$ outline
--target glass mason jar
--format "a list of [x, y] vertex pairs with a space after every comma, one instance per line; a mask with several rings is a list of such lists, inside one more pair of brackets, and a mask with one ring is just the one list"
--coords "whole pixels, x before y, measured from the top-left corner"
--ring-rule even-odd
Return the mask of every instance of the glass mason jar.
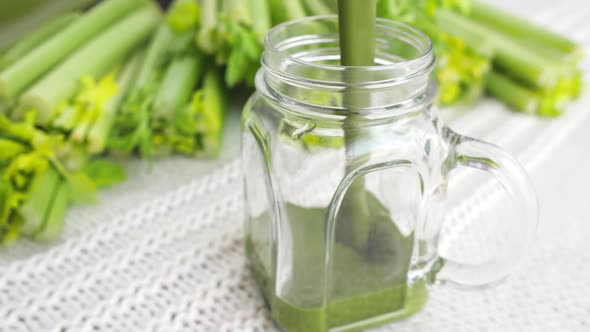
[[[496, 146], [456, 134], [445, 126], [432, 103], [438, 89], [431, 74], [435, 63], [431, 42], [424, 34], [407, 25], [379, 19], [377, 29], [377, 65], [369, 67], [340, 67], [337, 22], [335, 15], [302, 19], [277, 26], [267, 35], [261, 68], [256, 77], [256, 91], [245, 108], [242, 120], [242, 151], [246, 205], [246, 248], [250, 266], [277, 323], [283, 330], [291, 332], [353, 331], [408, 317], [421, 309], [427, 301], [427, 286], [436, 283], [449, 283], [471, 288], [492, 284], [504, 278], [516, 263], [531, 239], [537, 224], [537, 200], [526, 173], [516, 161]], [[499, 239], [501, 244], [487, 260], [471, 262], [442, 255], [441, 242], [455, 236], [444, 231], [447, 195], [450, 175], [461, 169], [471, 169], [491, 175], [500, 192], [492, 190], [488, 196], [510, 200], [503, 208], [515, 212], [507, 219], [509, 228], [501, 232], [487, 231], [486, 236]], [[468, 190], [457, 201], [474, 193]]]

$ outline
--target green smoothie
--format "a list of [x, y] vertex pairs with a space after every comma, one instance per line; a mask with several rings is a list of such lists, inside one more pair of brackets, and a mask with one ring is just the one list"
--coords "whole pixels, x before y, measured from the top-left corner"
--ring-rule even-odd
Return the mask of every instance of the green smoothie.
[[[367, 242], [362, 246], [351, 242], [348, 232], [354, 229], [353, 223], [344, 222], [348, 216], [343, 213], [338, 214], [334, 246], [332, 251], [331, 264], [327, 269], [324, 263], [326, 254], [325, 235], [327, 208], [305, 208], [290, 204], [285, 205], [282, 227], [289, 227], [291, 248], [280, 248], [280, 250], [290, 250], [292, 259], [287, 263], [292, 267], [281, 285], [275, 285], [276, 278], [271, 273], [270, 239], [268, 235], [259, 236], [270, 228], [272, 220], [270, 214], [264, 214], [251, 221], [252, 228], [246, 242], [246, 246], [251, 268], [277, 323], [286, 332], [359, 331], [366, 328], [405, 318], [420, 310], [427, 300], [427, 291], [423, 280], [411, 283], [407, 279], [414, 242], [413, 235], [403, 236], [392, 221], [386, 208], [370, 193], [366, 192], [367, 201], [371, 212], [370, 229]], [[285, 269], [278, 267], [278, 273], [284, 273]]]

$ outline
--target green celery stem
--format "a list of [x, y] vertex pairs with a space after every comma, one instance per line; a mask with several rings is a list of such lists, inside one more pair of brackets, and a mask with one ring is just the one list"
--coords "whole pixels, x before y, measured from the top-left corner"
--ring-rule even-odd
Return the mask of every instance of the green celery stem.
[[333, 13], [331, 8], [321, 0], [302, 0], [306, 9], [308, 14], [312, 16], [317, 15], [328, 15]]
[[65, 131], [71, 131], [76, 125], [79, 119], [79, 109], [73, 106], [69, 106], [64, 109], [60, 114], [51, 124], [55, 127], [61, 129]]
[[26, 235], [33, 235], [39, 231], [42, 227], [51, 205], [54, 196], [60, 181], [60, 176], [53, 166], [50, 165], [42, 172], [36, 174], [33, 179], [28, 194], [28, 198], [19, 209], [18, 213], [21, 215], [24, 220], [24, 224], [22, 225], [21, 232]]
[[106, 146], [108, 138], [118, 111], [120, 106], [131, 87], [133, 83], [145, 54], [140, 52], [131, 58], [122, 70], [117, 79], [117, 83], [118, 89], [116, 94], [106, 102], [101, 115], [96, 121], [88, 133], [88, 151], [92, 154], [98, 154], [103, 152]]
[[148, 4], [115, 24], [83, 46], [31, 87], [21, 96], [18, 107], [13, 115], [14, 118], [22, 118], [24, 112], [31, 109], [37, 111], [37, 124], [46, 125], [54, 110], [59, 103], [72, 97], [79, 88], [79, 79], [84, 75], [99, 77], [123, 61], [126, 56], [146, 39], [160, 21], [161, 17], [160, 11], [155, 4]]
[[227, 91], [222, 79], [219, 70], [214, 68], [207, 71], [203, 80], [203, 106], [199, 115], [199, 121], [203, 124], [200, 131], [202, 142], [202, 149], [200, 153], [203, 157], [211, 158], [219, 156], [223, 135], [223, 128], [227, 111]]
[[166, 23], [161, 23], [156, 33], [154, 38], [152, 38], [147, 49], [146, 54], [141, 66], [133, 87], [134, 92], [135, 91], [139, 90], [155, 80], [157, 73], [161, 67], [161, 61], [172, 42], [174, 38], [174, 34]]
[[545, 89], [549, 89], [556, 85], [563, 70], [561, 66], [551, 62], [544, 54], [540, 54], [525, 45], [502, 32], [486, 26], [460, 14], [447, 10], [441, 8], [436, 11], [435, 16], [438, 27], [445, 32], [463, 38], [470, 48], [476, 49], [478, 45], [473, 42], [479, 38], [483, 40], [487, 39], [494, 48], [495, 55], [494, 64], [512, 76], [533, 86]]
[[527, 113], [535, 113], [540, 105], [539, 100], [534, 92], [512, 80], [508, 77], [496, 71], [491, 71], [486, 78], [486, 87], [489, 94], [517, 110]]
[[216, 34], [219, 7], [218, 0], [203, 0], [201, 3], [201, 13], [200, 28], [197, 37], [197, 42], [200, 48], [207, 53], [211, 54], [214, 53], [219, 45]]
[[69, 192], [67, 183], [63, 180], [58, 183], [52, 203], [47, 212], [47, 215], [40, 230], [33, 235], [33, 239], [40, 241], [51, 241], [57, 239], [63, 228], [64, 220], [69, 201]]
[[58, 16], [70, 12], [83, 9], [96, 0], [26, 0], [22, 1], [14, 0], [2, 0], [0, 3], [0, 32], [0, 52], [4, 51], [26, 35], [28, 33], [37, 29]]
[[41, 27], [26, 36], [14, 45], [3, 54], [0, 57], [0, 71], [8, 67], [45, 42], [79, 18], [81, 14], [75, 13], [68, 13], [57, 17]]
[[479, 22], [487, 25], [515, 37], [522, 38], [529, 40], [534, 41], [547, 47], [552, 47], [561, 51], [569, 54], [578, 60], [582, 55], [582, 51], [581, 47], [572, 41], [539, 25], [535, 24], [492, 6], [479, 1], [473, 1], [472, 5], [471, 14], [472, 19]]
[[[102, 31], [108, 28], [115, 22], [127, 14], [147, 3], [149, 0], [109, 0], [102, 3], [86, 14], [82, 18], [71, 24], [50, 40], [27, 54], [13, 65], [0, 74], [0, 99], [10, 100], [16, 97], [32, 83], [63, 59]], [[115, 47], [110, 46], [97, 50], [93, 57], [101, 56], [104, 50], [111, 50]], [[118, 35], [117, 38], [125, 37], [125, 34], [133, 34], [134, 28]]]
[[[341, 66], [375, 66], [376, 38], [376, 0], [367, 1], [349, 0], [338, 0], [338, 18], [340, 42]], [[345, 224], [340, 226], [349, 228], [344, 240], [360, 251], [367, 246], [371, 229], [371, 217], [368, 208], [364, 179], [360, 178], [355, 180], [348, 190], [343, 206], [344, 213], [348, 219]], [[346, 174], [356, 171], [365, 163], [368, 156], [358, 149], [362, 146], [362, 140], [365, 135], [362, 128], [358, 127], [358, 122], [362, 117], [356, 114], [364, 107], [368, 107], [370, 101], [366, 96], [356, 94], [355, 88], [349, 88], [349, 93], [344, 95], [344, 103], [350, 113], [347, 117], [344, 124], [345, 146], [347, 164]], [[349, 71], [344, 73], [345, 80], [353, 82], [359, 80], [354, 77], [354, 73]]]
[[303, 5], [300, 0], [270, 0], [271, 8], [271, 15], [274, 26], [283, 22], [297, 19], [305, 17], [306, 15], [305, 9]]
[[86, 139], [87, 134], [90, 128], [94, 121], [94, 115], [89, 110], [84, 110], [80, 120], [76, 124], [70, 136], [70, 141], [77, 143], [84, 143]]
[[226, 16], [231, 22], [236, 23], [241, 23], [247, 26], [251, 26], [252, 22], [251, 12], [248, 9], [246, 0], [223, 0], [223, 10]]
[[202, 67], [200, 55], [194, 54], [186, 54], [178, 57], [170, 64], [165, 74], [161, 85], [154, 102], [154, 119], [161, 119], [172, 122], [177, 112], [189, 101], [195, 86], [198, 81]]
[[337, 12], [338, 8], [338, 0], [320, 0], [328, 7], [329, 7], [332, 12]]
[[252, 20], [252, 28], [259, 38], [259, 42], [263, 43], [266, 34], [270, 29], [272, 25], [270, 9], [269, 0], [246, 0], [247, 4]]

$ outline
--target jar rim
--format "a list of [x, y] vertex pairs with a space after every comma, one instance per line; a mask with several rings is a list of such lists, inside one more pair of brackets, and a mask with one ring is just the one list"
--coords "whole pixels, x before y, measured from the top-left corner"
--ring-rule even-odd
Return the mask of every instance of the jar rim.
[[[377, 37], [387, 32], [405, 36], [412, 39], [413, 45], [420, 54], [412, 59], [383, 64], [377, 64], [369, 66], [347, 66], [331, 64], [318, 63], [299, 58], [288, 53], [278, 47], [274, 39], [284, 40], [277, 38], [280, 33], [287, 29], [292, 29], [303, 24], [308, 24], [313, 22], [328, 21], [337, 21], [337, 15], [330, 15], [323, 15], [306, 17], [290, 21], [284, 22], [272, 28], [267, 34], [265, 38], [265, 53], [271, 52], [275, 56], [288, 60], [292, 64], [325, 71], [336, 72], [353, 71], [356, 73], [396, 72], [401, 68], [413, 68], [413, 70], [406, 72], [405, 76], [392, 75], [391, 79], [385, 81], [373, 82], [364, 82], [361, 85], [373, 83], [386, 83], [390, 81], [397, 81], [407, 79], [415, 75], [420, 72], [430, 72], [434, 66], [435, 61], [432, 42], [428, 36], [420, 30], [403, 23], [383, 18], [377, 18]], [[264, 60], [265, 56], [263, 54], [263, 65], [267, 66]]]

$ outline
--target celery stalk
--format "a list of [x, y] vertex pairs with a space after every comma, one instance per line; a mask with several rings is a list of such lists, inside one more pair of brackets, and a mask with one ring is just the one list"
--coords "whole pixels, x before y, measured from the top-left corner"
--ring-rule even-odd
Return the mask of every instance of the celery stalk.
[[568, 54], [577, 59], [582, 56], [582, 48], [574, 42], [566, 38], [543, 27], [520, 18], [512, 14], [479, 1], [472, 1], [471, 17], [476, 21], [487, 25], [495, 29], [500, 30], [512, 36], [533, 41], [548, 47], [552, 47]]
[[71, 106], [69, 106], [62, 110], [58, 117], [53, 121], [52, 126], [65, 131], [70, 131], [75, 127], [78, 122], [80, 118], [80, 113], [78, 108]]
[[481, 39], [488, 39], [490, 43], [495, 49], [495, 53], [494, 64], [511, 75], [534, 86], [542, 88], [549, 88], [554, 86], [557, 82], [561, 73], [562, 68], [548, 61], [546, 57], [531, 50], [518, 41], [503, 33], [478, 23], [468, 18], [449, 10], [442, 9], [438, 9], [435, 14], [438, 27], [449, 34], [464, 38], [466, 43], [473, 41], [472, 35], [479, 35]]
[[328, 8], [329, 7], [332, 12], [337, 12], [338, 8], [337, 0], [322, 0], [325, 4]]
[[67, 183], [62, 180], [57, 186], [54, 197], [47, 213], [46, 217], [40, 230], [33, 234], [33, 239], [40, 241], [51, 241], [56, 239], [62, 231], [64, 219], [69, 201], [69, 192]]
[[218, 5], [218, 0], [203, 0], [201, 4], [201, 24], [197, 38], [197, 43], [201, 49], [208, 53], [214, 53], [218, 48], [220, 43], [217, 35], [218, 13], [219, 10]]
[[[125, 1], [111, 0], [102, 3], [86, 14], [80, 19], [67, 27], [53, 38], [22, 58], [12, 66], [0, 74], [0, 99], [9, 100], [14, 98], [31, 84], [68, 55], [99, 33], [130, 12], [144, 4], [148, 0], [129, 0]], [[118, 38], [127, 39], [126, 34], [134, 35], [134, 30], [144, 30], [139, 27], [129, 27], [128, 31], [120, 32], [112, 41], [116, 42]], [[108, 46], [95, 50], [94, 57], [100, 57], [105, 50], [114, 50], [115, 47]]]
[[[349, 0], [338, 0], [338, 21], [340, 41], [341, 65], [346, 66], [375, 66], [376, 38], [376, 0], [367, 1]], [[371, 228], [371, 220], [366, 195], [364, 179], [360, 178], [355, 180], [348, 190], [345, 201], [342, 207], [344, 214], [347, 218], [343, 221], [347, 226], [348, 232], [345, 240], [358, 249], [365, 248], [369, 239]], [[346, 173], [349, 174], [359, 169], [366, 161], [367, 156], [357, 149], [361, 145], [359, 141], [364, 136], [363, 129], [358, 127], [359, 116], [356, 114], [359, 108], [368, 107], [370, 101], [355, 95], [354, 88], [349, 88], [350, 93], [343, 96], [349, 112], [344, 124], [345, 148], [347, 162]], [[344, 78], [348, 81], [357, 81], [352, 72], [344, 72]]]
[[536, 91], [521, 85], [504, 74], [492, 71], [487, 78], [486, 85], [487, 90], [490, 94], [518, 111], [551, 117], [557, 116], [563, 113], [565, 106], [573, 97], [570, 85], [566, 81], [566, 84], [560, 84], [551, 90]]
[[8, 67], [33, 50], [41, 44], [45, 42], [69, 25], [81, 16], [77, 13], [68, 13], [57, 17], [41, 27], [26, 36], [0, 56], [0, 71]]
[[148, 48], [147, 48], [145, 57], [142, 63], [137, 77], [134, 84], [133, 89], [135, 91], [145, 87], [148, 84], [154, 81], [161, 66], [162, 60], [165, 55], [166, 51], [174, 39], [174, 34], [168, 26], [167, 24], [160, 24], [155, 36], [150, 42]]
[[173, 32], [166, 23], [161, 23], [154, 38], [150, 42], [136, 78], [131, 89], [115, 119], [110, 131], [108, 145], [110, 152], [122, 155], [127, 155], [139, 148], [141, 155], [147, 158], [151, 153], [151, 136], [150, 119], [154, 96], [157, 92], [165, 68], [164, 64], [171, 48], [176, 38]]
[[306, 13], [301, 0], [270, 0], [271, 10], [271, 14], [272, 20], [274, 25], [287, 21], [293, 20], [305, 17]]
[[161, 85], [154, 102], [154, 107], [153, 118], [158, 119], [162, 119], [168, 122], [172, 122], [176, 113], [188, 102], [195, 86], [199, 79], [200, 73], [202, 67], [200, 55], [194, 54], [189, 54], [175, 58], [168, 68], [165, 74]]
[[223, 7], [222, 9], [225, 14], [227, 19], [234, 23], [241, 23], [249, 26], [252, 22], [252, 17], [250, 16], [251, 12], [248, 9], [247, 5], [247, 1], [243, 0], [223, 0]]
[[252, 29], [259, 39], [259, 42], [262, 43], [267, 33], [270, 29], [272, 25], [270, 9], [269, 0], [246, 0], [252, 23]]
[[193, 0], [177, 0], [179, 1], [174, 1], [167, 11], [165, 20], [167, 25], [176, 33], [180, 33], [185, 32], [199, 25], [201, 8], [198, 2]]
[[540, 44], [533, 40], [523, 37], [514, 39], [526, 47], [533, 52], [534, 52], [545, 58], [549, 62], [551, 62], [554, 66], [558, 66], [563, 67], [565, 71], [574, 69], [577, 67], [579, 60], [571, 55], [560, 50], [554, 48], [548, 47], [544, 44]]
[[17, 1], [5, 0], [0, 2], [0, 52], [8, 48], [23, 37], [28, 33], [42, 26], [52, 19], [65, 13], [78, 10], [83, 9], [97, 0], [25, 0]]
[[197, 155], [209, 158], [217, 157], [220, 153], [223, 134], [223, 129], [225, 117], [227, 110], [227, 92], [220, 73], [217, 69], [209, 69], [205, 75], [203, 80], [202, 99], [202, 106], [198, 117], [200, 124], [199, 134], [201, 139], [200, 148], [201, 148]]
[[24, 219], [24, 224], [22, 225], [21, 232], [26, 235], [32, 235], [40, 230], [47, 215], [57, 188], [60, 181], [60, 177], [58, 173], [52, 166], [48, 166], [43, 172], [37, 173], [34, 177], [28, 194], [28, 198], [19, 209], [18, 212]]
[[142, 61], [145, 53], [141, 52], [131, 58], [122, 70], [117, 80], [118, 90], [115, 96], [109, 99], [103, 109], [102, 113], [89, 131], [87, 136], [88, 144], [88, 151], [92, 154], [98, 154], [103, 152], [106, 146], [109, 134], [113, 125], [117, 112], [124, 98], [129, 91], [139, 70]]
[[325, 4], [322, 0], [303, 0], [303, 3], [306, 10], [308, 14], [312, 16], [317, 15], [326, 15], [331, 14], [333, 13], [332, 9]]
[[88, 111], [83, 111], [78, 121], [74, 127], [72, 132], [70, 136], [70, 140], [75, 143], [84, 143], [86, 139], [87, 134], [95, 120], [95, 115]]
[[19, 102], [19, 107], [13, 117], [18, 118], [23, 117], [23, 112], [32, 109], [37, 110], [37, 123], [42, 125], [46, 124], [58, 103], [67, 100], [73, 96], [79, 87], [79, 79], [84, 75], [89, 75], [95, 77], [102, 75], [118, 63], [145, 39], [156, 26], [161, 17], [160, 13], [155, 4], [149, 4], [118, 22], [83, 46], [24, 93]]
[[227, 96], [226, 86], [223, 82], [218, 69], [212, 68], [207, 71], [204, 76], [202, 88], [194, 93], [191, 103], [180, 109], [175, 118], [175, 124], [174, 128], [176, 134], [172, 141], [172, 145], [175, 151], [188, 155], [199, 157], [210, 158], [216, 157], [220, 152], [222, 136], [225, 114], [227, 110], [227, 106], [226, 102]]
[[491, 95], [510, 106], [519, 111], [527, 113], [535, 113], [540, 106], [540, 102], [534, 92], [512, 80], [508, 77], [496, 71], [491, 71], [486, 78], [486, 86], [487, 90]]

